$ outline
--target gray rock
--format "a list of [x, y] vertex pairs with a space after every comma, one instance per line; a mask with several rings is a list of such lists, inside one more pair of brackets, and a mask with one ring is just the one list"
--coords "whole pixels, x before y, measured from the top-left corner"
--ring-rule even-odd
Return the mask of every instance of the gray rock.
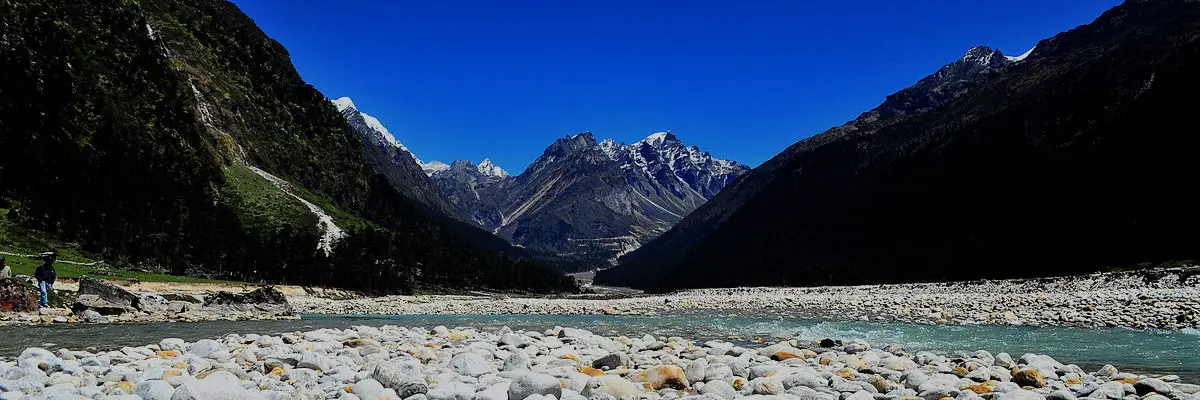
[[513, 380], [509, 386], [508, 391], [508, 396], [509, 400], [522, 399], [536, 394], [545, 395], [552, 395], [557, 398], [562, 396], [562, 387], [559, 379], [546, 374], [534, 373], [530, 373], [521, 376]]
[[1018, 389], [1000, 395], [996, 397], [996, 400], [1045, 400], [1044, 396], [1036, 392], [1022, 389]]
[[1139, 396], [1144, 396], [1149, 393], [1168, 394], [1174, 392], [1171, 386], [1161, 380], [1152, 378], [1148, 378], [1133, 383], [1133, 386]]
[[711, 395], [717, 398], [724, 399], [731, 399], [737, 396], [737, 391], [728, 383], [724, 381], [713, 381], [707, 383], [699, 389], [699, 393], [705, 395]]
[[687, 362], [683, 367], [685, 375], [689, 382], [703, 382], [705, 379], [705, 372], [707, 368], [707, 360], [703, 359], [695, 359]]
[[184, 351], [187, 346], [185, 341], [181, 339], [177, 338], [165, 338], [160, 341], [159, 345], [162, 350], [167, 350]]
[[753, 388], [753, 393], [764, 395], [777, 395], [783, 393], [786, 389], [780, 379], [776, 378], [759, 378], [750, 383]]
[[86, 323], [107, 323], [109, 322], [108, 318], [102, 315], [98, 312], [92, 309], [82, 310], [78, 315], [79, 320]]
[[[377, 365], [371, 375], [371, 376], [385, 387], [395, 389], [399, 395], [402, 388], [407, 389], [417, 389], [408, 383], [418, 383], [424, 386], [424, 379], [421, 373], [420, 366], [411, 364], [390, 362]], [[418, 391], [413, 393], [424, 393], [424, 391]]]
[[629, 356], [624, 353], [616, 352], [618, 353], [611, 353], [595, 360], [592, 364], [592, 367], [603, 370], [610, 370], [620, 368], [620, 367], [630, 365], [631, 363]]
[[501, 369], [504, 371], [531, 370], [531, 361], [525, 354], [519, 351], [514, 351], [506, 358]]
[[874, 397], [869, 393], [865, 391], [858, 391], [846, 397], [846, 400], [874, 400]]
[[356, 383], [351, 386], [351, 393], [353, 394], [362, 400], [375, 400], [379, 398], [384, 391], [384, 386], [378, 381], [374, 379], [365, 379]]
[[169, 302], [164, 298], [156, 294], [139, 294], [133, 306], [138, 310], [146, 313], [159, 314], [167, 312], [169, 308]]
[[175, 392], [175, 388], [167, 382], [160, 380], [149, 380], [139, 383], [134, 389], [134, 394], [138, 395], [144, 400], [170, 400]]
[[1095, 389], [1092, 393], [1088, 394], [1088, 397], [1101, 399], [1120, 400], [1125, 396], [1125, 390], [1123, 386], [1120, 382], [1109, 382], [1101, 385]]
[[206, 339], [202, 339], [192, 344], [188, 350], [189, 353], [198, 357], [207, 358], [213, 354], [224, 350], [224, 346], [220, 343], [214, 340]]
[[1048, 400], [1075, 400], [1078, 398], [1071, 391], [1067, 390], [1055, 390], [1045, 397]]
[[209, 375], [204, 379], [194, 379], [186, 380], [178, 386], [170, 399], [174, 400], [265, 400], [259, 392], [244, 389], [239, 384], [237, 378], [228, 372], [219, 371]]
[[800, 386], [814, 388], [826, 387], [830, 384], [826, 379], [806, 371], [802, 371], [797, 373], [781, 377], [780, 379], [786, 389], [789, 389]]
[[1186, 394], [1193, 394], [1200, 393], [1200, 385], [1193, 384], [1177, 383], [1171, 383], [1172, 388], [1176, 391]]
[[475, 400], [509, 400], [508, 391], [508, 384], [504, 383], [500, 383], [491, 386], [481, 391], [476, 392], [473, 398]]
[[[607, 396], [617, 400], [637, 400], [639, 397], [639, 387], [630, 381], [618, 376], [606, 375], [589, 378], [582, 391], [581, 395], [590, 399], [601, 398]], [[704, 388], [707, 388], [716, 382], [705, 384]], [[734, 392], [733, 387], [726, 384], [729, 388], [730, 392]]]
[[1008, 353], [1001, 352], [995, 355], [994, 360], [994, 365], [1008, 369], [1016, 366], [1015, 362]]
[[465, 383], [457, 382], [447, 382], [439, 385], [431, 389], [425, 396], [430, 400], [473, 400], [475, 393], [474, 387]]
[[451, 359], [449, 365], [454, 371], [462, 375], [477, 377], [492, 372], [492, 367], [482, 357], [477, 354], [469, 352], [464, 352], [454, 355]]
[[332, 369], [336, 367], [336, 362], [333, 361], [314, 352], [306, 351], [302, 353], [301, 358], [296, 365], [297, 368], [306, 368], [314, 370], [323, 371]]
[[509, 333], [501, 336], [499, 340], [499, 344], [512, 346], [517, 347], [523, 347], [528, 344], [523, 336], [511, 333]]
[[294, 311], [283, 294], [273, 287], [267, 286], [244, 293], [234, 293], [221, 291], [206, 297], [202, 309], [207, 312], [218, 313], [228, 313], [237, 312], [259, 314], [265, 314], [281, 316], [289, 316], [294, 315]]

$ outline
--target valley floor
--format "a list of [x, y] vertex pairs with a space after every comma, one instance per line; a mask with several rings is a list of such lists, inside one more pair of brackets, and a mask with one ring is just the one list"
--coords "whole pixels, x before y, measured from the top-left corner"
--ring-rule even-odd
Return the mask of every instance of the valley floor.
[[664, 295], [611, 298], [576, 296], [565, 298], [419, 295], [337, 300], [312, 296], [290, 298], [293, 306], [302, 314], [364, 314], [387, 315], [406, 314], [663, 315], [746, 316], [775, 316], [791, 318], [946, 324], [1046, 325], [1082, 327], [1114, 327], [1176, 329], [1200, 327], [1200, 269], [1194, 267], [1131, 273], [1106, 273], [1064, 278], [1057, 278], [916, 284], [797, 288], [746, 288], [690, 290]]

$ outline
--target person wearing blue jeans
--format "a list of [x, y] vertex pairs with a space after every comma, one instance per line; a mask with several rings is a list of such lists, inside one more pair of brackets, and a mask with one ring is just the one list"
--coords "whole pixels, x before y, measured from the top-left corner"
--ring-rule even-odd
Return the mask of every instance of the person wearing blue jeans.
[[56, 259], [56, 252], [50, 252], [43, 257], [44, 263], [35, 270], [34, 276], [38, 283], [41, 295], [40, 302], [41, 307], [48, 307], [48, 297], [57, 276], [54, 266]]

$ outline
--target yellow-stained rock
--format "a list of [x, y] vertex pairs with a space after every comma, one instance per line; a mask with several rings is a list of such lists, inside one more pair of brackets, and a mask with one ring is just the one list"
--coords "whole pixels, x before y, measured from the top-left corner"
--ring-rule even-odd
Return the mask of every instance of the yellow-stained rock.
[[999, 382], [994, 380], [989, 380], [982, 383], [980, 384], [987, 387], [988, 387], [992, 389], [996, 388], [999, 384]]
[[126, 391], [127, 393], [132, 394], [134, 390], [134, 386], [130, 382], [122, 380], [115, 386], [122, 389]]
[[992, 388], [984, 385], [970, 385], [962, 389], [969, 390], [978, 394], [984, 394], [992, 392]]
[[680, 390], [687, 388], [689, 384], [684, 372], [680, 367], [673, 365], [661, 365], [650, 368], [646, 372], [646, 381], [656, 390], [660, 389], [665, 387]]
[[605, 375], [604, 371], [588, 366], [584, 366], [580, 368], [580, 372], [587, 375], [592, 377]]
[[836, 375], [845, 379], [850, 379], [853, 377], [854, 373], [852, 370], [843, 368], [835, 372], [835, 376]]
[[180, 376], [184, 373], [182, 369], [175, 368], [166, 371], [161, 375], [161, 379], [165, 379], [169, 377], [176, 376]]
[[741, 388], [747, 383], [745, 379], [741, 377], [735, 377], [732, 383], [732, 385], [735, 389], [739, 389]]
[[787, 352], [779, 352], [772, 354], [771, 359], [775, 361], [780, 361], [797, 358], [803, 359], [803, 357], [799, 355], [793, 353]]
[[1132, 384], [1137, 382], [1141, 380], [1141, 378], [1138, 378], [1134, 377], [1132, 378], [1128, 378], [1117, 380], [1115, 381], [1125, 384]]
[[283, 368], [279, 367], [274, 367], [269, 373], [269, 375], [279, 376], [280, 377], [285, 374], [285, 372]]
[[956, 367], [952, 369], [952, 373], [960, 378], [965, 377], [969, 372], [966, 368], [960, 367]]
[[1069, 379], [1065, 381], [1066, 384], [1071, 385], [1077, 385], [1082, 384], [1082, 381], [1078, 379]]
[[174, 350], [167, 350], [165, 351], [160, 351], [156, 352], [156, 355], [163, 358], [173, 358], [178, 356], [178, 352]]
[[574, 361], [578, 364], [581, 363], [580, 358], [574, 354], [569, 353], [563, 355], [558, 358], [563, 359], [569, 359]]
[[1031, 369], [1027, 369], [1021, 370], [1013, 374], [1012, 381], [1013, 382], [1022, 387], [1029, 387], [1040, 388], [1046, 386], [1046, 380], [1037, 370]]

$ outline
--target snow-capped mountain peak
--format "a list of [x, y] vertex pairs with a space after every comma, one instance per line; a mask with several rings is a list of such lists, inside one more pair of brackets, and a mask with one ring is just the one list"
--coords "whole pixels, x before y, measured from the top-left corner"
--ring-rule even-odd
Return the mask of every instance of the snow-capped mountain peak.
[[482, 174], [502, 178], [508, 177], [509, 175], [505, 170], [497, 166], [490, 160], [490, 159], [486, 158], [477, 166], [477, 170]]
[[339, 112], [343, 112], [348, 108], [352, 108], [357, 109], [352, 101], [349, 97], [341, 97], [331, 101], [337, 108]]
[[347, 114], [347, 110], [352, 110], [360, 115], [367, 127], [379, 133], [379, 136], [387, 143], [403, 150], [408, 151], [407, 147], [400, 143], [392, 133], [376, 118], [359, 110], [349, 97], [341, 97], [331, 101], [344, 115]]
[[418, 159], [417, 161], [420, 166], [425, 173], [430, 176], [443, 171], [449, 170], [451, 166], [443, 162], [435, 160], [427, 163], [423, 162]]
[[664, 132], [658, 132], [651, 134], [639, 142], [641, 143], [645, 143], [655, 148], [660, 148], [669, 143], [681, 143], [677, 137], [670, 131], [666, 131]]

